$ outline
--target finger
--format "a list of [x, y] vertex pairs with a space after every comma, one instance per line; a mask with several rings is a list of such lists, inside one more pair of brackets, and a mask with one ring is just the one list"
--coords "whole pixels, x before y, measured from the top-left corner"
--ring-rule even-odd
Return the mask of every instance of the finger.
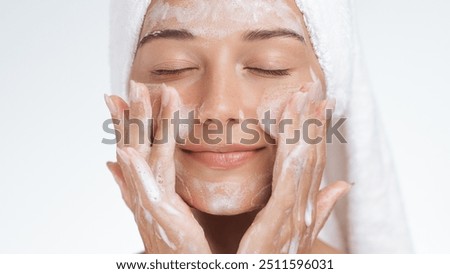
[[[302, 157], [301, 157], [305, 152], [303, 146], [301, 146], [301, 128], [300, 115], [299, 113], [303, 111], [306, 104], [306, 97], [304, 93], [297, 93], [292, 96], [289, 104], [286, 106], [279, 124], [278, 145], [276, 154], [276, 158], [274, 166], [273, 185], [273, 192], [275, 193], [277, 188], [280, 190], [292, 191], [292, 188], [288, 189], [285, 188], [289, 183], [293, 181], [297, 182], [298, 176], [295, 176], [295, 172]], [[276, 187], [280, 183], [284, 185], [280, 187]]]
[[116, 182], [119, 186], [123, 200], [124, 200], [128, 208], [132, 209], [132, 201], [129, 187], [127, 185], [121, 169], [118, 163], [111, 162], [107, 162], [107, 166], [114, 178]]
[[127, 191], [128, 195], [127, 196], [128, 198], [126, 202], [129, 207], [133, 212], [133, 214], [136, 208], [137, 198], [137, 193], [133, 180], [131, 173], [131, 169], [130, 165], [131, 165], [128, 155], [121, 148], [117, 148], [116, 155], [117, 155], [118, 165], [119, 165], [124, 179], [122, 182], [124, 183], [124, 188], [128, 190]]
[[303, 236], [301, 243], [301, 247], [307, 247], [313, 245], [314, 238], [311, 237], [314, 230], [316, 218], [316, 202], [319, 189], [325, 164], [326, 143], [325, 136], [326, 127], [325, 116], [325, 107], [327, 103], [326, 101], [315, 101], [317, 102], [312, 102], [308, 118], [311, 124], [307, 134], [310, 135], [308, 140], [314, 148], [312, 152], [314, 155], [315, 161], [313, 166], [310, 166], [311, 172], [306, 173], [308, 177], [309, 177], [305, 183], [303, 192], [299, 199], [299, 207], [300, 209], [298, 213], [301, 220], [301, 232]]
[[176, 143], [175, 138], [176, 130], [173, 123], [174, 113], [179, 109], [180, 101], [178, 92], [173, 88], [162, 85], [162, 95], [160, 117], [156, 131], [155, 138], [150, 155], [149, 162], [156, 177], [157, 182], [163, 185], [167, 189], [171, 191], [175, 191], [175, 169], [174, 156]]
[[133, 187], [137, 205], [132, 210], [142, 238], [147, 252], [154, 251], [160, 251], [162, 247], [159, 238], [156, 234], [155, 229], [157, 225], [157, 222], [154, 217], [158, 212], [154, 205], [161, 200], [161, 193], [153, 177], [152, 172], [147, 163], [137, 151], [130, 147], [123, 150], [118, 149], [118, 153], [120, 158], [127, 166], [131, 179], [129, 181]]
[[129, 108], [128, 104], [121, 98], [117, 96], [111, 96], [105, 95], [105, 101], [111, 113], [112, 120], [113, 118], [116, 135], [116, 139], [118, 151], [117, 152], [118, 167], [114, 165], [108, 165], [111, 171], [118, 178], [119, 174], [121, 174], [121, 179], [116, 181], [121, 183], [122, 196], [126, 203], [129, 208], [133, 211], [136, 203], [135, 199], [136, 199], [134, 186], [131, 181], [131, 177], [128, 165], [124, 158], [120, 156], [120, 148], [124, 147], [125, 136], [124, 127], [124, 114]]
[[313, 145], [315, 146], [316, 162], [312, 174], [311, 185], [309, 189], [309, 192], [306, 198], [303, 202], [305, 224], [307, 227], [314, 226], [315, 221], [316, 217], [315, 218], [317, 196], [320, 186], [324, 169], [325, 168], [326, 156], [326, 109], [328, 102], [326, 101], [322, 101], [316, 103], [312, 109], [313, 112], [310, 117], [317, 120], [317, 124], [315, 128], [314, 137], [312, 138], [316, 139], [317, 144]]
[[125, 177], [124, 179], [120, 166], [117, 164], [119, 163], [111, 162], [107, 162], [107, 166], [109, 170], [113, 176], [116, 182], [122, 190], [122, 188], [124, 187], [125, 181]]
[[[186, 207], [184, 212], [182, 206], [179, 202], [183, 202], [175, 192], [169, 193], [156, 181], [151, 169], [148, 164], [137, 151], [130, 147], [126, 149], [131, 165], [132, 174], [141, 202], [141, 207], [148, 211], [153, 218], [156, 243], [158, 249], [170, 252], [174, 252], [176, 247], [185, 244], [182, 239], [187, 236], [182, 233], [182, 227], [187, 226], [192, 229], [195, 227], [194, 231], [201, 232], [199, 235], [204, 238], [203, 230], [194, 218], [191, 212]], [[189, 235], [190, 238], [196, 235]]]
[[154, 253], [159, 255], [160, 251], [157, 242], [158, 240], [155, 232], [155, 228], [156, 222], [153, 217], [149, 211], [139, 206], [139, 212], [136, 212], [135, 219], [145, 247], [145, 253], [150, 254]]
[[317, 161], [312, 185], [307, 201], [305, 212], [305, 223], [308, 227], [308, 233], [314, 230], [316, 219], [316, 215], [317, 207], [316, 209], [317, 198], [321, 183], [324, 169], [326, 164], [326, 156], [327, 124], [327, 120], [331, 118], [331, 114], [334, 110], [336, 102], [334, 99], [327, 99], [320, 104], [320, 108], [317, 112], [320, 124], [317, 138], [320, 138], [320, 141], [317, 145]]
[[159, 185], [156, 181], [152, 171], [148, 164], [142, 156], [133, 148], [130, 147], [122, 150], [123, 155], [129, 163], [131, 177], [138, 196], [142, 206], [150, 211], [150, 212], [154, 217], [156, 213], [152, 210], [155, 204], [159, 203], [162, 199], [162, 192]]
[[130, 122], [130, 146], [134, 147], [145, 159], [148, 159], [151, 147], [150, 140], [152, 125], [152, 109], [149, 92], [147, 88], [144, 84], [138, 83], [131, 81], [130, 84], [130, 110], [129, 114]]
[[316, 101], [320, 101], [325, 99], [325, 94], [326, 94], [323, 89], [322, 83], [312, 68], [310, 68], [310, 73], [312, 78], [312, 82], [308, 83], [307, 86], [308, 96], [311, 100]]
[[[273, 185], [272, 195], [264, 211], [266, 222], [270, 222], [272, 226], [278, 229], [289, 218], [293, 225], [292, 231], [289, 231], [290, 235], [299, 235], [299, 225], [296, 219], [296, 212], [299, 210], [296, 208], [297, 192], [300, 175], [301, 167], [307, 156], [308, 148], [301, 139], [301, 126], [302, 114], [305, 110], [306, 102], [306, 96], [303, 92], [292, 95], [292, 98], [284, 110], [280, 123], [280, 128], [278, 138], [278, 145], [276, 159], [274, 168]], [[299, 240], [288, 239], [289, 235], [286, 239], [281, 239], [280, 243], [288, 250], [295, 250]], [[284, 246], [284, 241], [288, 241], [289, 246]]]
[[[189, 208], [179, 196], [174, 192], [168, 192], [161, 184], [157, 183], [151, 169], [148, 164], [138, 152], [132, 148], [127, 148], [127, 152], [131, 160], [132, 166], [132, 174], [133, 178], [136, 183], [136, 188], [138, 191], [153, 192], [159, 196], [160, 196], [160, 199], [152, 198], [155, 203], [153, 204], [160, 206], [157, 213], [162, 213], [174, 216], [179, 216], [184, 211], [188, 215], [193, 217], [192, 213]], [[142, 176], [137, 180], [138, 173]], [[143, 184], [148, 181], [148, 186]], [[138, 184], [141, 182], [142, 186]], [[146, 178], [141, 177], [145, 176]]]
[[[133, 209], [135, 220], [138, 225], [139, 230], [145, 246], [146, 252], [153, 253], [161, 251], [164, 246], [161, 242], [156, 232], [156, 228], [159, 226], [157, 220], [153, 216], [158, 215], [155, 213], [160, 212], [156, 207], [154, 203], [160, 201], [160, 194], [159, 189], [155, 190], [151, 188], [154, 187], [159, 188], [154, 180], [149, 167], [146, 161], [134, 148], [129, 147], [124, 149], [118, 149], [118, 154], [120, 161], [126, 165], [126, 171], [129, 177], [128, 181], [134, 190], [135, 203], [139, 203]], [[149, 186], [148, 182], [154, 184]]]
[[[300, 210], [298, 201], [303, 199], [309, 188], [311, 176], [311, 166], [315, 164], [314, 146], [306, 142], [304, 128], [303, 126], [307, 120], [311, 103], [305, 93], [299, 93], [294, 96], [293, 105], [289, 105], [291, 112], [286, 112], [284, 118], [290, 117], [294, 117], [294, 123], [289, 127], [288, 134], [295, 137], [286, 140], [282, 134], [279, 139], [281, 140], [279, 151], [287, 150], [287, 154], [278, 154], [277, 157], [283, 155], [285, 159], [277, 158], [282, 160], [282, 172], [288, 175], [278, 177], [283, 178], [280, 186], [277, 186], [276, 193], [280, 189], [289, 191], [289, 196], [293, 196], [293, 201], [290, 206], [293, 208], [293, 215], [295, 227], [298, 231], [298, 220], [303, 220], [303, 215], [299, 214]], [[282, 197], [287, 195], [279, 195]]]
[[317, 198], [317, 214], [316, 216], [317, 220], [315, 224], [313, 235], [314, 239], [315, 239], [327, 220], [333, 209], [337, 201], [347, 194], [351, 190], [352, 185], [344, 181], [338, 181], [331, 184], [321, 190], [320, 191]]
[[136, 190], [139, 197], [140, 204], [143, 208], [147, 209], [157, 222], [165, 227], [170, 227], [174, 222], [173, 216], [181, 217], [181, 213], [179, 209], [173, 206], [173, 202], [178, 196], [174, 193], [168, 193], [166, 189], [164, 189], [162, 185], [157, 182], [152, 170], [148, 164], [136, 150], [130, 147], [130, 148], [125, 149], [126, 153], [131, 164], [130, 165], [131, 173]]
[[119, 147], [123, 147], [124, 143], [124, 138], [123, 121], [124, 111], [129, 109], [127, 108], [129, 108], [127, 103], [121, 98], [117, 96], [109, 96], [105, 94], [104, 98], [112, 117], [115, 130], [117, 146]]
[[[299, 181], [297, 189], [296, 202], [296, 207], [297, 221], [303, 228], [303, 224], [306, 224], [308, 220], [306, 220], [305, 212], [307, 207], [309, 196], [311, 192], [311, 188], [313, 184], [314, 176], [318, 158], [317, 155], [317, 146], [313, 144], [307, 144], [308, 148], [307, 158], [301, 169], [301, 174], [298, 180]], [[315, 134], [316, 130], [317, 129], [313, 128], [308, 132]]]

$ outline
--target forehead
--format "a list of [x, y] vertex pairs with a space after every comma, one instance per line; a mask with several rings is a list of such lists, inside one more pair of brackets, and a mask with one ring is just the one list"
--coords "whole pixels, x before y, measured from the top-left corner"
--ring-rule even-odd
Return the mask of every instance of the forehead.
[[143, 34], [161, 29], [172, 28], [186, 29], [200, 36], [224, 36], [231, 33], [247, 29], [270, 28], [288, 28], [299, 33], [303, 32], [301, 15], [293, 0], [230, 0], [226, 1], [222, 0], [157, 0], [152, 2], [147, 12], [143, 28]]

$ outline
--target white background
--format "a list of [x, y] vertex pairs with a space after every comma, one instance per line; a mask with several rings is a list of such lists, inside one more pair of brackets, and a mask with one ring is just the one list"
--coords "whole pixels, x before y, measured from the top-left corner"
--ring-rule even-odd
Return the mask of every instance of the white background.
[[[0, 175], [0, 253], [81, 253], [140, 252], [142, 246], [133, 218], [122, 202], [118, 188], [105, 167], [105, 162], [114, 158], [114, 147], [100, 144], [104, 135], [101, 125], [108, 114], [103, 102], [103, 93], [109, 93], [108, 54], [108, 0], [86, 1], [32, 0], [10, 1], [1, 0], [0, 5]], [[449, 1], [440, 0], [421, 1], [415, 0], [377, 1], [359, 0], [357, 8], [362, 42], [373, 86], [391, 143], [415, 246], [417, 252], [450, 252], [450, 220], [448, 212], [450, 208], [450, 183], [447, 172], [450, 162], [450, 127], [446, 124], [450, 116], [448, 79], [450, 75]]]

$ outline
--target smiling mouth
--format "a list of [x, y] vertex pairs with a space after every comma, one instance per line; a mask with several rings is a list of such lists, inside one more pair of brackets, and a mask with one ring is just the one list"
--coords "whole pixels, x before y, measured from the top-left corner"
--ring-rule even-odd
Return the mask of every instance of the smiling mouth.
[[264, 147], [260, 148], [248, 149], [239, 149], [233, 150], [233, 147], [227, 151], [220, 151], [202, 150], [197, 151], [195, 150], [191, 150], [181, 149], [188, 157], [202, 164], [211, 169], [218, 169], [223, 170], [236, 168], [241, 166], [256, 156]]

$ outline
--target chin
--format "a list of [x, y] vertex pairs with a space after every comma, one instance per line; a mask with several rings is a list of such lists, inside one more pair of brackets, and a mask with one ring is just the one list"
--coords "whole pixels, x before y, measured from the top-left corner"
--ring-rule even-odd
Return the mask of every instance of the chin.
[[253, 211], [264, 207], [270, 197], [271, 191], [271, 180], [265, 179], [272, 176], [257, 176], [250, 181], [233, 181], [211, 182], [206, 182], [202, 180], [177, 180], [176, 190], [183, 200], [192, 207], [202, 212], [214, 215], [221, 215], [225, 216], [236, 215]]

